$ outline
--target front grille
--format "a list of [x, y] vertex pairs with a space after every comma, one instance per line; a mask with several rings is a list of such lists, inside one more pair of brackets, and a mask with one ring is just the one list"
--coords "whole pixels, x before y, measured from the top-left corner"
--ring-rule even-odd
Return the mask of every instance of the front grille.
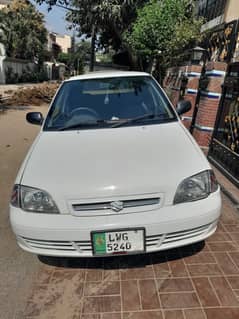
[[[37, 248], [50, 251], [61, 251], [65, 253], [76, 253], [88, 255], [92, 255], [92, 246], [91, 241], [66, 241], [46, 240], [34, 239], [23, 237], [19, 237], [19, 240], [23, 242], [27, 247]], [[180, 247], [180, 241], [184, 241], [186, 239], [193, 239], [209, 232], [214, 224], [215, 223], [212, 223], [199, 227], [182, 231], [164, 234], [146, 236], [146, 251], [153, 251], [159, 249], [164, 249], [164, 247], [174, 243], [178, 242]]]
[[125, 200], [119, 201], [121, 200], [104, 202], [88, 203], [72, 204], [72, 207], [75, 212], [83, 213], [98, 212], [100, 211], [104, 213], [110, 213], [114, 212], [123, 211], [132, 208], [138, 208], [145, 209], [146, 205], [148, 207], [156, 205], [158, 206], [160, 202], [160, 198], [145, 198], [141, 199], [137, 199]]

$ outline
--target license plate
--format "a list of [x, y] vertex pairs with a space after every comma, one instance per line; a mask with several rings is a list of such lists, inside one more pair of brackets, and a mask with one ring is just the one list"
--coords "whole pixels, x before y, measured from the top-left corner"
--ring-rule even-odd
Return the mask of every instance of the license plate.
[[92, 241], [93, 251], [94, 255], [99, 255], [122, 254], [142, 252], [145, 250], [145, 229], [134, 229], [132, 230], [122, 230], [106, 232], [105, 231], [95, 232], [92, 233]]

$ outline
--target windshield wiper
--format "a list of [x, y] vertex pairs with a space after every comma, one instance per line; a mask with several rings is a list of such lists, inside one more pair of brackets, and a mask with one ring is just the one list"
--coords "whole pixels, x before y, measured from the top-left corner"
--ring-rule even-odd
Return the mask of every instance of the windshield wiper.
[[68, 126], [63, 127], [56, 129], [59, 131], [64, 131], [74, 129], [85, 127], [98, 126], [99, 124], [103, 124], [108, 122], [104, 120], [97, 120], [97, 121], [81, 122], [73, 124]]
[[132, 123], [142, 120], [147, 119], [155, 118], [157, 116], [153, 113], [148, 113], [150, 114], [145, 114], [145, 115], [130, 119], [120, 122], [116, 123], [117, 124], [112, 125], [112, 128], [116, 128], [122, 126]]
[[[57, 130], [59, 131], [63, 131], [80, 128], [89, 127], [93, 127], [97, 126], [101, 124], [110, 124], [111, 121], [109, 121], [101, 119], [102, 120], [83, 122], [81, 122], [67, 126], [58, 128]], [[125, 120], [126, 121], [117, 121], [117, 123], [115, 123], [110, 127], [115, 128], [120, 127], [128, 124], [137, 122], [141, 120], [147, 119], [151, 119], [163, 117], [166, 115], [162, 114], [157, 115], [153, 113], [149, 113], [138, 117]]]

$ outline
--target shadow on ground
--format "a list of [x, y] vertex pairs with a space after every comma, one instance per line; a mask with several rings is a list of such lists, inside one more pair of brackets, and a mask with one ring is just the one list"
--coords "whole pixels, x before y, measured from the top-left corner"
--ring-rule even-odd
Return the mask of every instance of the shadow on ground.
[[73, 268], [102, 269], [115, 269], [138, 268], [142, 268], [147, 266], [147, 265], [164, 263], [166, 261], [171, 261], [180, 259], [191, 256], [200, 252], [205, 247], [205, 242], [201, 240], [201, 242], [179, 248], [173, 249], [152, 253], [137, 255], [118, 256], [100, 257], [75, 258], [57, 257], [42, 256], [38, 256], [39, 260], [44, 264], [55, 267], [69, 268]]

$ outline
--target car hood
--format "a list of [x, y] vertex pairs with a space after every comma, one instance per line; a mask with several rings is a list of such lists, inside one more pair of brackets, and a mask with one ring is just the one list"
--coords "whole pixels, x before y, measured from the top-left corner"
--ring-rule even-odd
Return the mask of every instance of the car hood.
[[117, 198], [138, 194], [152, 194], [159, 193], [164, 194], [164, 205], [171, 204], [178, 184], [185, 178], [209, 168], [207, 160], [180, 122], [174, 122], [157, 125], [122, 127], [111, 129], [101, 129], [55, 132], [41, 132], [30, 153], [22, 170], [21, 184], [45, 190], [51, 194], [55, 201], [84, 199]]

